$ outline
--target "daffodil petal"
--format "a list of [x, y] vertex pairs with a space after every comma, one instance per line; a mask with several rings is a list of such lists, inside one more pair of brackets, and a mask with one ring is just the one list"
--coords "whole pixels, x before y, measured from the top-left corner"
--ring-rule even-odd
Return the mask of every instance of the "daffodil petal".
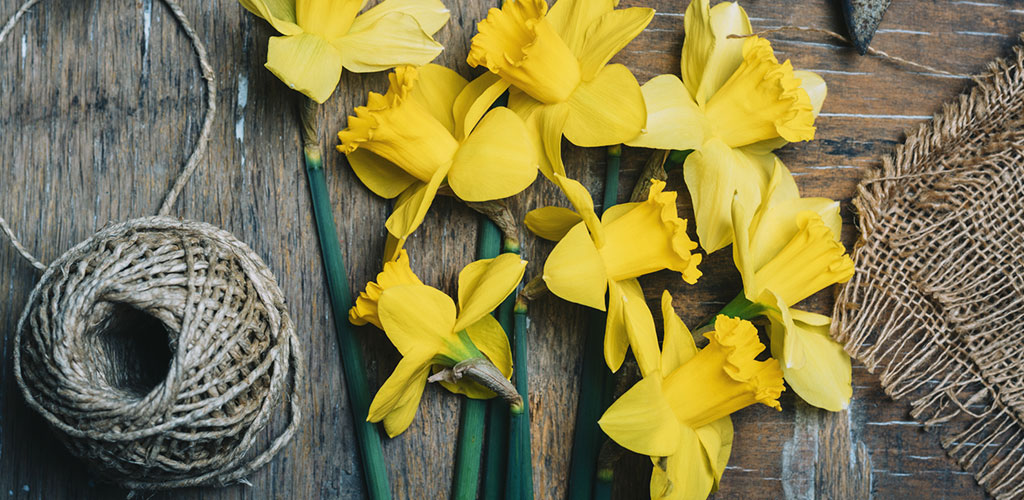
[[328, 40], [333, 40], [342, 36], [349, 31], [359, 11], [365, 5], [365, 0], [294, 0], [294, 7], [297, 23], [305, 32], [319, 35]]
[[603, 261], [585, 225], [581, 223], [571, 229], [553, 249], [544, 265], [543, 279], [552, 293], [566, 300], [600, 310], [605, 310], [605, 294], [607, 287], [606, 273]]
[[583, 49], [588, 28], [599, 18], [606, 13], [611, 12], [618, 3], [618, 0], [557, 0], [549, 11], [546, 18], [561, 38], [577, 57], [583, 56]]
[[[841, 345], [829, 336], [829, 324], [827, 317], [795, 310], [782, 310], [783, 314], [770, 314], [773, 356], [779, 359], [786, 382], [808, 404], [831, 411], [839, 411], [847, 408], [852, 394], [850, 358]], [[818, 324], [814, 325], [795, 320], [787, 313], [791, 311]], [[780, 351], [779, 344], [783, 346]]]
[[410, 284], [391, 287], [383, 291], [378, 302], [378, 315], [384, 330], [392, 344], [406, 357], [414, 352], [430, 352], [431, 356], [442, 349], [443, 339], [452, 335], [456, 319], [455, 304], [445, 293], [426, 285]]
[[529, 133], [521, 119], [508, 108], [499, 107], [488, 112], [459, 148], [448, 173], [448, 182], [451, 188], [460, 199], [467, 201], [485, 201], [510, 197], [526, 189], [537, 178], [538, 164]]
[[759, 166], [754, 164], [741, 152], [734, 150], [717, 138], [712, 138], [700, 148], [689, 155], [684, 164], [684, 179], [693, 201], [697, 232], [702, 248], [709, 254], [726, 246], [732, 241], [732, 218], [731, 211], [733, 196], [737, 195], [747, 207], [757, 207], [768, 184], [768, 176]]
[[438, 31], [446, 24], [450, 17], [450, 12], [440, 0], [385, 0], [356, 17], [349, 31], [356, 32], [370, 29], [380, 20], [392, 13], [402, 13], [414, 18], [425, 33], [432, 35]]
[[439, 168], [429, 183], [415, 183], [399, 195], [395, 202], [395, 207], [393, 213], [387, 220], [385, 224], [390, 234], [404, 240], [421, 224], [436, 194], [438, 189], [446, 174], [447, 168]]
[[389, 199], [397, 196], [419, 180], [410, 175], [393, 163], [363, 148], [359, 148], [346, 155], [349, 165], [363, 184], [380, 197]]
[[626, 323], [624, 303], [621, 299], [621, 293], [616, 282], [610, 280], [607, 285], [609, 294], [604, 339], [603, 337], [605, 363], [613, 373], [618, 371], [624, 361], [629, 345], [629, 336]]
[[516, 254], [504, 253], [495, 258], [479, 260], [468, 265], [459, 274], [459, 295], [460, 314], [453, 330], [460, 331], [475, 323], [498, 307], [499, 304], [515, 290], [524, 275], [527, 262], [523, 260]]
[[568, 102], [569, 109], [564, 128], [564, 134], [569, 141], [579, 146], [586, 147], [608, 146], [628, 141], [638, 136], [645, 125], [647, 119], [644, 98], [639, 85], [629, 69], [619, 64], [612, 64], [601, 69], [593, 80], [581, 83], [573, 93]]
[[399, 65], [408, 65], [419, 66], [431, 62], [444, 48], [424, 30], [413, 16], [398, 12], [391, 12], [382, 16], [371, 25], [363, 26], [358, 31], [354, 29], [344, 36], [332, 42], [341, 54], [343, 66], [351, 71], [360, 73], [384, 71]]
[[734, 263], [741, 276], [745, 297], [752, 301], [758, 301], [762, 292], [760, 285], [756, 281], [756, 268], [753, 264], [757, 256], [753, 254], [754, 250], [750, 243], [750, 220], [752, 216], [752, 210], [739, 195], [734, 195], [732, 202], [731, 210], [733, 237], [732, 247]]
[[296, 35], [304, 31], [297, 24], [294, 0], [239, 0], [240, 4], [248, 11], [270, 23], [277, 31], [284, 35]]
[[652, 500], [705, 499], [714, 488], [714, 472], [711, 468], [707, 455], [696, 432], [688, 426], [682, 426], [676, 453], [663, 458], [652, 457], [653, 466], [650, 490]]
[[290, 88], [296, 90], [321, 104], [331, 96], [338, 84], [342, 70], [342, 56], [335, 47], [319, 36], [304, 33], [280, 37], [271, 37], [269, 41], [267, 61], [265, 66], [269, 70]]
[[454, 135], [455, 131], [455, 119], [453, 115], [453, 108], [457, 98], [467, 85], [468, 81], [453, 70], [436, 64], [427, 64], [417, 69], [418, 77], [412, 90], [409, 95], [415, 100]]
[[684, 20], [686, 36], [684, 40], [681, 62], [681, 74], [690, 94], [698, 104], [703, 105], [724, 83], [739, 66], [743, 59], [742, 55], [743, 39], [728, 39], [730, 34], [749, 34], [753, 31], [745, 12], [737, 3], [723, 2], [710, 9], [708, 0], [692, 0], [687, 10]]
[[625, 448], [640, 454], [654, 456], [667, 456], [677, 452], [680, 442], [681, 426], [662, 392], [661, 374], [656, 372], [639, 381], [615, 401], [602, 416], [598, 423], [602, 430], [614, 441]]
[[801, 80], [801, 86], [809, 95], [815, 117], [819, 114], [827, 95], [827, 85], [823, 78], [817, 74], [810, 71], [794, 71], [794, 76]]
[[569, 201], [585, 223], [590, 234], [597, 247], [601, 246], [604, 239], [604, 228], [594, 209], [593, 199], [589, 191], [580, 183], [573, 179], [556, 174], [555, 179], [555, 184], [559, 186]]
[[625, 143], [629, 146], [671, 150], [697, 149], [703, 144], [705, 127], [703, 114], [687, 91], [681, 80], [676, 75], [658, 75], [644, 84], [641, 88], [646, 108], [647, 118], [646, 124], [641, 134]]
[[536, 209], [528, 212], [525, 218], [525, 224], [533, 233], [542, 238], [554, 241], [560, 241], [570, 229], [582, 221], [581, 217], [574, 211], [568, 208], [553, 206], [549, 206]]
[[426, 383], [428, 370], [429, 369], [425, 368], [411, 379], [405, 388], [405, 392], [399, 401], [389, 413], [383, 417], [382, 423], [389, 437], [393, 438], [402, 433], [408, 428], [417, 413]]
[[526, 119], [527, 128], [531, 135], [533, 143], [538, 150], [539, 169], [548, 179], [554, 181], [554, 175], [566, 175], [561, 155], [562, 136], [569, 113], [569, 106], [565, 103], [554, 105], [536, 105], [534, 110]]
[[584, 81], [591, 79], [615, 55], [644, 30], [654, 17], [654, 9], [633, 7], [624, 9], [614, 10], [599, 17], [587, 29], [580, 59], [582, 77]]
[[[474, 344], [501, 372], [507, 378], [512, 376], [512, 363], [510, 347], [507, 335], [496, 320], [489, 313], [472, 325], [466, 328], [467, 333]], [[495, 392], [468, 378], [464, 378], [455, 383], [440, 381], [441, 385], [453, 393], [461, 394], [474, 399], [488, 399], [496, 396]]]
[[[402, 432], [407, 428], [415, 414], [415, 410], [419, 402], [429, 369], [429, 362], [434, 354], [427, 352], [415, 352], [403, 357], [392, 373], [377, 392], [370, 406], [367, 418], [368, 422], [377, 422], [388, 418], [390, 422], [386, 429], [390, 437], [394, 437]], [[396, 409], [401, 407], [402, 411], [394, 417], [387, 418]]]
[[676, 312], [672, 304], [672, 296], [666, 289], [661, 296], [661, 308], [664, 326], [664, 335], [660, 368], [662, 373], [670, 373], [697, 354], [697, 349], [691, 333]]
[[642, 377], [660, 370], [660, 351], [653, 316], [646, 302], [641, 285], [636, 279], [628, 279], [618, 282], [616, 287], [609, 287], [609, 303], [614, 299], [612, 295], [616, 288], [619, 295], [617, 299], [621, 301], [623, 308], [623, 320], [628, 340], [638, 364]]
[[700, 427], [695, 430], [706, 455], [714, 476], [714, 485], [711, 492], [718, 490], [719, 483], [727, 465], [733, 442], [734, 431], [731, 418], [727, 416]]
[[386, 238], [384, 256], [383, 262], [386, 263], [390, 261], [395, 260], [402, 250], [407, 239], [406, 237], [399, 238], [389, 233], [388, 233]]
[[469, 82], [456, 98], [453, 108], [453, 113], [455, 121], [455, 137], [462, 139], [473, 129], [496, 100], [509, 88], [510, 84], [501, 79], [499, 75], [488, 71]]

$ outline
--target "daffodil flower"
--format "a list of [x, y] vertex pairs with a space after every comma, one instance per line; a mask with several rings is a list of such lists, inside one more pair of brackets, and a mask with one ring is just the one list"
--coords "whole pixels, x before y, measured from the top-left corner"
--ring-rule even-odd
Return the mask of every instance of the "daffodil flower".
[[814, 120], [826, 96], [826, 83], [815, 73], [794, 70], [788, 60], [780, 64], [774, 55], [769, 41], [755, 36], [730, 40], [729, 35], [750, 35], [752, 30], [745, 11], [736, 3], [723, 2], [710, 9], [709, 0], [691, 0], [685, 16], [685, 33], [681, 61], [681, 79], [673, 75], [660, 75], [647, 82], [642, 88], [648, 116], [643, 133], [628, 141], [627, 145], [660, 149], [693, 150], [684, 163], [684, 179], [693, 201], [697, 234], [702, 248], [711, 253], [730, 244], [732, 236], [730, 210], [733, 193], [738, 191], [745, 202], [756, 206], [764, 193], [774, 164], [772, 151], [790, 142], [811, 140], [814, 136]]
[[543, 279], [551, 292], [566, 300], [604, 311], [606, 291], [608, 296], [604, 354], [611, 371], [618, 371], [631, 344], [642, 370], [654, 363], [646, 356], [649, 351], [640, 347], [641, 338], [636, 335], [637, 328], [654, 323], [636, 277], [665, 269], [679, 272], [686, 283], [695, 283], [701, 274], [697, 267], [701, 260], [700, 254], [690, 253], [698, 246], [686, 235], [686, 221], [677, 216], [675, 192], [663, 191], [666, 183], [654, 180], [647, 201], [621, 204], [608, 208], [601, 219], [596, 216], [592, 198], [585, 188], [577, 181], [555, 174], [555, 181], [563, 190], [576, 210], [558, 207], [547, 207], [531, 211], [526, 218], [526, 225], [538, 236], [558, 242], [544, 265]]
[[[408, 255], [402, 250], [395, 261], [387, 263], [375, 282], [369, 283], [350, 312], [350, 320], [355, 324], [372, 323], [381, 327], [391, 342], [403, 356], [394, 371], [381, 387], [371, 403], [367, 420], [371, 422], [382, 422], [389, 436], [394, 437], [407, 429], [415, 415], [431, 369], [454, 368], [471, 363], [482, 365], [506, 384], [512, 373], [512, 359], [507, 335], [490, 313], [516, 288], [524, 273], [526, 262], [513, 254], [503, 254], [496, 258], [476, 261], [466, 266], [459, 274], [458, 311], [453, 300], [441, 291], [421, 283], [409, 267]], [[448, 390], [478, 399], [494, 397], [493, 391], [473, 380], [457, 377], [440, 381]], [[515, 388], [508, 383], [509, 390], [515, 395]]]
[[[730, 414], [758, 402], [780, 410], [778, 398], [784, 389], [779, 363], [774, 359], [759, 361], [754, 358], [765, 348], [758, 340], [756, 328], [747, 321], [721, 316], [715, 321], [715, 330], [704, 335], [710, 343], [699, 352], [690, 333], [673, 309], [671, 295], [665, 290], [661, 300], [664, 323], [664, 339], [659, 361], [657, 369], [650, 372], [612, 404], [599, 421], [599, 425], [610, 438], [625, 448], [650, 457], [653, 463], [650, 491], [652, 499], [703, 499], [716, 490], [728, 461], [733, 441], [733, 429]], [[653, 327], [641, 331], [643, 335], [657, 342]]]
[[439, 0], [386, 0], [360, 14], [366, 0], [238, 0], [244, 8], [271, 24], [282, 36], [270, 37], [266, 67], [287, 85], [319, 103], [326, 101], [337, 87], [343, 67], [354, 72], [372, 72], [383, 71], [399, 65], [421, 65], [430, 62], [442, 51], [442, 46], [431, 37], [449, 20], [449, 12]]
[[537, 163], [530, 137], [522, 120], [508, 108], [500, 107], [466, 118], [473, 111], [467, 107], [458, 107], [459, 100], [474, 100], [459, 94], [472, 94], [477, 90], [454, 71], [431, 63], [418, 69], [410, 66], [399, 67], [389, 76], [390, 86], [385, 95], [370, 92], [367, 105], [355, 108], [355, 116], [349, 116], [348, 127], [337, 134], [341, 142], [337, 149], [346, 154], [355, 173], [370, 190], [384, 198], [397, 198], [394, 211], [385, 224], [391, 236], [385, 258], [390, 261], [403, 246], [405, 241], [422, 222], [440, 186], [446, 182], [457, 197], [465, 201], [476, 202], [505, 198], [521, 192], [533, 182], [537, 174]]
[[741, 274], [744, 286], [743, 294], [725, 308], [740, 317], [767, 316], [770, 321], [772, 355], [781, 361], [786, 380], [797, 394], [809, 404], [832, 411], [838, 411], [847, 407], [852, 394], [850, 359], [840, 344], [829, 336], [829, 317], [791, 308], [796, 304], [818, 291], [834, 284], [848, 281], [854, 273], [854, 264], [839, 240], [841, 225], [838, 202], [823, 198], [799, 198], [791, 176], [786, 175], [781, 162], [777, 162], [769, 185], [767, 198], [752, 216], [738, 195], [734, 201], [732, 210], [735, 230], [733, 253], [735, 263]]
[[486, 106], [512, 85], [508, 106], [526, 120], [535, 139], [541, 171], [551, 179], [554, 173], [565, 175], [560, 150], [563, 133], [573, 144], [585, 147], [609, 146], [631, 139], [639, 134], [646, 120], [646, 112], [638, 81], [624, 65], [607, 63], [648, 25], [655, 12], [651, 9], [638, 7], [614, 10], [618, 0], [558, 0], [549, 10], [545, 0], [506, 0], [501, 9], [492, 8], [485, 19], [478, 24], [478, 33], [473, 37], [467, 62], [473, 67], [484, 66], [491, 71], [480, 83], [481, 106]]

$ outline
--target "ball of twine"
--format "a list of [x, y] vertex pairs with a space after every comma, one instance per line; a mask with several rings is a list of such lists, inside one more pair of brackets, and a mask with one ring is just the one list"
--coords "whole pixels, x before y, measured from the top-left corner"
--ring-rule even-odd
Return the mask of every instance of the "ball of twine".
[[[227, 232], [207, 224], [164, 217], [149, 217], [112, 225], [65, 253], [49, 266], [32, 293], [18, 326], [15, 342], [15, 376], [29, 406], [42, 415], [74, 454], [86, 459], [105, 477], [130, 489], [148, 489], [229, 483], [264, 465], [293, 435], [301, 418], [299, 394], [304, 372], [299, 347], [282, 293], [269, 269], [251, 249]], [[266, 436], [268, 426], [277, 434], [271, 439]]]

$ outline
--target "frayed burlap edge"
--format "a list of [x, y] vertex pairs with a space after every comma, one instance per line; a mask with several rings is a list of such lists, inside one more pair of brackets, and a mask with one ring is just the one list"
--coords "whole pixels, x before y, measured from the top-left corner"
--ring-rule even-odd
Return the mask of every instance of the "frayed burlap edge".
[[[853, 253], [858, 272], [839, 292], [833, 316], [832, 335], [845, 345], [846, 350], [879, 376], [886, 393], [894, 399], [910, 401], [912, 416], [938, 435], [945, 450], [995, 498], [1024, 498], [1024, 419], [1021, 414], [1021, 394], [1006, 394], [1005, 385], [988, 372], [995, 362], [978, 358], [978, 347], [964, 331], [963, 319], [950, 314], [949, 297], [963, 295], [966, 288], [979, 295], [994, 290], [991, 276], [969, 276], [944, 269], [957, 269], [958, 248], [951, 248], [950, 254], [937, 253], [918, 259], [918, 269], [906, 265], [902, 258], [924, 247], [934, 250], [936, 234], [928, 234], [940, 224], [949, 224], [959, 215], [944, 191], [957, 182], [978, 180], [989, 164], [987, 159], [1003, 147], [1016, 176], [1024, 178], [1024, 169], [1019, 161], [1024, 135], [1024, 50], [1019, 45], [1007, 59], [994, 61], [969, 92], [943, 107], [930, 123], [923, 125], [876, 168], [866, 173], [853, 203], [859, 213], [860, 237]], [[945, 220], [906, 224], [909, 183], [920, 188], [929, 181], [928, 189], [913, 190], [916, 206], [927, 206], [929, 217], [944, 210]], [[938, 275], [959, 280], [940, 285], [921, 276], [933, 278]], [[1024, 365], [1013, 366], [1009, 368], [1018, 379], [1024, 374]], [[902, 215], [902, 230], [893, 230], [892, 221]], [[990, 332], [986, 341], [1000, 343]]]

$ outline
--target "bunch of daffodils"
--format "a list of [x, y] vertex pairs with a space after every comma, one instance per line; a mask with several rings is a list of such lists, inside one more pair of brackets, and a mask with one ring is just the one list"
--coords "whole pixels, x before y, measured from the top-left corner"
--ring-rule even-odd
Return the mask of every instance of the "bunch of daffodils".
[[[239, 0], [244, 7], [268, 22], [281, 34], [270, 39], [266, 67], [290, 87], [321, 104], [333, 93], [344, 67], [357, 73], [393, 69], [385, 93], [371, 92], [338, 134], [340, 150], [361, 182], [379, 197], [396, 200], [385, 225], [388, 233], [383, 270], [366, 287], [349, 310], [349, 323], [379, 327], [402, 356], [363, 414], [393, 437], [410, 427], [428, 380], [475, 400], [501, 396], [522, 416], [526, 377], [518, 388], [511, 385], [513, 358], [507, 333], [491, 314], [521, 283], [527, 263], [511, 252], [468, 264], [459, 275], [457, 300], [422, 282], [412, 269], [404, 243], [421, 224], [439, 191], [471, 203], [491, 203], [519, 194], [533, 183], [539, 170], [564, 193], [572, 208], [548, 206], [527, 213], [524, 224], [539, 237], [557, 242], [544, 264], [540, 278], [548, 291], [565, 300], [605, 312], [602, 363], [616, 373], [632, 350], [642, 378], [606, 410], [598, 423], [611, 440], [652, 459], [651, 498], [703, 498], [717, 489], [734, 443], [730, 415], [757, 402], [778, 409], [784, 381], [809, 404], [834, 411], [848, 407], [851, 395], [850, 358], [828, 334], [829, 318], [793, 307], [819, 290], [851, 279], [854, 265], [840, 242], [839, 203], [824, 198], [801, 198], [792, 176], [773, 151], [790, 142], [811, 140], [827, 88], [820, 77], [778, 61], [768, 40], [755, 36], [746, 13], [737, 4], [692, 0], [687, 10], [680, 74], [657, 76], [641, 86], [627, 67], [608, 62], [647, 27], [655, 12], [641, 7], [617, 9], [618, 0], [507, 1], [480, 21], [465, 60], [487, 70], [471, 81], [452, 70], [429, 62], [443, 49], [432, 37], [448, 21], [448, 10], [437, 0], [385, 0], [363, 12], [364, 0]], [[702, 257], [677, 211], [677, 193], [653, 178], [641, 198], [616, 206], [618, 144], [688, 152], [682, 173], [693, 204], [696, 236], [706, 253], [731, 245], [744, 290], [704, 327], [707, 346], [699, 350], [666, 291], [660, 299], [664, 331], [660, 347], [654, 319], [638, 277], [669, 269], [688, 285], [698, 281]], [[567, 174], [561, 155], [563, 137], [579, 147], [611, 146], [615, 161], [601, 214], [586, 188]], [[333, 220], [321, 221], [325, 200], [313, 105], [304, 111], [306, 158], [321, 229], [333, 230]], [[508, 470], [530, 469], [528, 412], [525, 427], [517, 426]], [[509, 495], [523, 497], [533, 480], [510, 472]], [[757, 360], [765, 348], [752, 321], [761, 318], [771, 340], [771, 358]], [[456, 496], [474, 496], [477, 477], [457, 479]], [[518, 323], [516, 356], [525, 355], [525, 323]], [[592, 484], [597, 476], [583, 468], [583, 476], [576, 484]], [[606, 374], [596, 353], [597, 372]], [[506, 94], [507, 106], [494, 106]], [[386, 495], [386, 480], [376, 488]]]

